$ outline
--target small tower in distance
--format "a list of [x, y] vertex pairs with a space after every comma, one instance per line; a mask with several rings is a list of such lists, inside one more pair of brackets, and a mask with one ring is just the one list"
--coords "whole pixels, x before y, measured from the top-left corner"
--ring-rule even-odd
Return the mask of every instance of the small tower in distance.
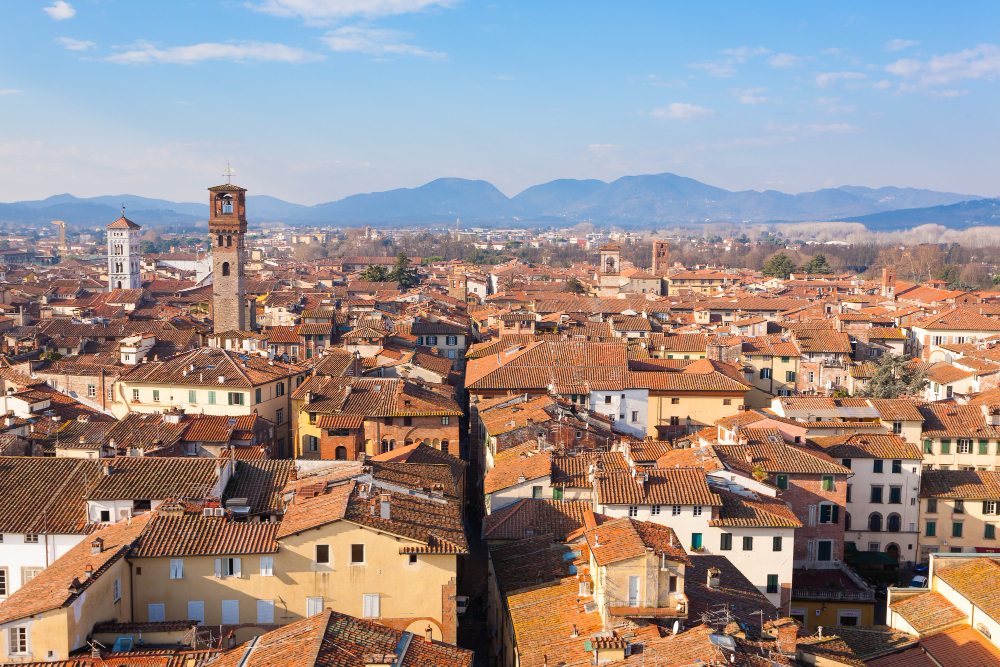
[[140, 268], [140, 245], [141, 227], [125, 217], [124, 206], [121, 217], [107, 226], [109, 291], [117, 289], [141, 289]]
[[665, 276], [669, 267], [669, 243], [664, 241], [654, 241], [652, 252], [652, 273], [659, 277]]
[[882, 268], [882, 274], [881, 295], [884, 297], [895, 300], [896, 270], [895, 266], [888, 266]]
[[621, 286], [620, 269], [620, 262], [621, 250], [620, 246], [613, 244], [601, 246], [600, 255], [599, 295], [603, 297], [614, 297], [618, 295]]
[[218, 333], [235, 330], [246, 331], [246, 313], [244, 271], [245, 253], [244, 239], [247, 229], [245, 207], [246, 189], [228, 183], [210, 188], [210, 210], [209, 229], [211, 236], [213, 264], [213, 311], [214, 331]]

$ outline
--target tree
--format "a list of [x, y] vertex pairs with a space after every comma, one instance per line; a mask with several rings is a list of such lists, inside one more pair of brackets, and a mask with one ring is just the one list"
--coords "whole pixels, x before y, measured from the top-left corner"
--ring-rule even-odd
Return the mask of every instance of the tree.
[[922, 370], [918, 370], [906, 356], [887, 353], [880, 358], [875, 372], [864, 388], [855, 395], [859, 397], [870, 398], [897, 398], [902, 395], [917, 395], [926, 387], [927, 383], [926, 375]]
[[385, 267], [376, 265], [371, 265], [364, 270], [361, 274], [360, 277], [362, 281], [371, 282], [386, 282], [389, 278], [389, 273]]
[[779, 252], [771, 257], [765, 264], [762, 272], [764, 276], [775, 277], [786, 280], [794, 269], [794, 262], [783, 252]]
[[829, 275], [833, 274], [833, 269], [829, 264], [824, 254], [817, 252], [810, 260], [798, 270], [803, 273], [818, 275]]
[[388, 279], [399, 283], [399, 288], [408, 288], [418, 284], [419, 280], [415, 269], [409, 269], [409, 260], [405, 252], [400, 251], [397, 257], [394, 267], [388, 275]]
[[586, 289], [583, 285], [578, 279], [574, 277], [570, 277], [566, 282], [565, 286], [566, 290], [565, 291], [577, 294], [582, 294], [586, 292]]

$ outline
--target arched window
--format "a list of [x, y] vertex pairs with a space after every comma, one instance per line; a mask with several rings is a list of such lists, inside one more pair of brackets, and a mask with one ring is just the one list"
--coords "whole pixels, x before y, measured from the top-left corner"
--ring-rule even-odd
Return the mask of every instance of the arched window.
[[232, 198], [227, 195], [224, 198], [222, 204], [222, 214], [232, 214], [233, 210], [233, 203]]
[[444, 453], [449, 453], [450, 444], [448, 439], [443, 439], [442, 441], [441, 439], [440, 451]]
[[882, 521], [883, 519], [881, 514], [876, 512], [871, 514], [870, 513], [868, 525], [869, 524], [868, 530], [872, 532], [880, 532], [882, 529]]
[[900, 528], [901, 520], [900, 515], [894, 513], [887, 516], [886, 528], [888, 532], [899, 532]]
[[346, 447], [342, 446], [337, 446], [335, 452], [335, 456], [336, 460], [347, 460], [347, 451]]
[[389, 447], [388, 440], [384, 439], [381, 441], [382, 453], [385, 453], [389, 451]]
[[221, 234], [217, 236], [217, 247], [222, 247], [223, 245], [223, 237]]
[[122, 288], [122, 283], [123, 282], [119, 281], [117, 283], [117, 288], [120, 289]]
[[851, 529], [851, 516], [849, 512], [845, 512], [845, 531], [850, 531]]
[[392, 451], [395, 449], [395, 440], [393, 439], [391, 440], [389, 440], [389, 450]]
[[229, 276], [230, 274], [230, 263], [225, 261], [222, 265], [222, 275], [225, 276]]
[[226, 237], [226, 247], [231, 247], [232, 245], [232, 236], [230, 235]]

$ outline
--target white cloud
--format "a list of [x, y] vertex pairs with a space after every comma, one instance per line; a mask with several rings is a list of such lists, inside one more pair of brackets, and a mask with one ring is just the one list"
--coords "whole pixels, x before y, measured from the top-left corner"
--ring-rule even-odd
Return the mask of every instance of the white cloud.
[[761, 87], [746, 89], [736, 88], [732, 90], [733, 94], [737, 96], [739, 102], [742, 104], [754, 105], [766, 103], [770, 101], [770, 97], [760, 95], [768, 90], [766, 88]]
[[891, 87], [891, 82], [887, 80], [883, 79], [873, 84], [873, 88], [881, 90]]
[[841, 105], [837, 103], [842, 99], [838, 97], [817, 97], [817, 104], [825, 107], [829, 112], [836, 113], [848, 113], [856, 111], [857, 107], [854, 105]]
[[60, 37], [55, 39], [56, 42], [62, 44], [67, 50], [78, 51], [84, 51], [97, 46], [93, 41], [85, 40], [79, 40], [67, 37]]
[[23, 92], [23, 90], [17, 89], [0, 89], [0, 96], [8, 95], [19, 94]]
[[276, 43], [253, 42], [233, 43], [205, 43], [187, 46], [178, 46], [161, 49], [148, 42], [140, 41], [133, 45], [126, 51], [107, 57], [108, 61], [123, 64], [143, 64], [152, 63], [189, 65], [210, 60], [226, 60], [238, 62], [268, 62], [301, 63], [321, 60], [323, 56], [298, 48]]
[[862, 73], [845, 71], [846, 72], [826, 72], [816, 73], [815, 78], [816, 83], [819, 87], [824, 88], [834, 85], [841, 81], [847, 81], [864, 79], [868, 76]]
[[733, 65], [746, 62], [748, 59], [770, 53], [769, 49], [762, 47], [753, 47], [741, 46], [736, 48], [726, 49], [719, 51], [720, 55], [728, 56], [724, 59], [716, 62], [694, 63], [688, 66], [693, 68], [706, 70], [708, 75], [719, 78], [733, 77], [737, 72]]
[[770, 50], [763, 47], [752, 47], [743, 46], [733, 49], [724, 49], [718, 53], [729, 56], [738, 63], [746, 62], [749, 58], [770, 53]]
[[258, 11], [282, 17], [299, 17], [310, 23], [328, 23], [335, 20], [353, 17], [372, 18], [417, 12], [437, 6], [442, 7], [451, 7], [459, 0], [265, 0], [259, 3], [251, 3], [250, 7]]
[[656, 109], [650, 112], [650, 116], [663, 119], [673, 119], [685, 121], [701, 117], [714, 115], [714, 110], [691, 104], [675, 102]]
[[72, 18], [75, 15], [76, 11], [69, 3], [62, 0], [55, 0], [51, 6], [43, 7], [43, 11], [47, 13], [52, 20], [64, 20]]
[[727, 63], [694, 63], [689, 66], [693, 68], [705, 70], [709, 76], [720, 78], [726, 78], [734, 76], [737, 70]]
[[766, 124], [765, 128], [770, 131], [777, 131], [804, 134], [837, 133], [853, 133], [859, 131], [859, 127], [845, 123], [821, 124], [801, 124], [797, 123], [787, 124], [771, 123]]
[[[884, 67], [887, 72], [909, 80], [910, 89], [928, 91], [936, 88], [953, 86], [960, 81], [985, 79], [991, 81], [1000, 77], [1000, 47], [994, 44], [980, 44], [974, 48], [942, 55], [935, 55], [925, 61], [914, 59], [901, 59]], [[953, 97], [963, 92], [957, 90], [945, 91], [937, 90], [937, 95]]]
[[373, 28], [367, 28], [359, 26], [346, 26], [326, 33], [322, 39], [332, 50], [339, 52], [357, 52], [380, 56], [408, 56], [421, 57], [440, 60], [447, 57], [444, 53], [431, 51], [409, 44], [404, 41], [413, 36], [408, 33], [393, 30]]
[[768, 62], [771, 66], [784, 68], [796, 66], [801, 63], [802, 58], [791, 54], [779, 53], [768, 59]]
[[912, 46], [918, 45], [921, 42], [913, 40], [894, 39], [886, 43], [886, 50], [891, 52], [900, 51]]

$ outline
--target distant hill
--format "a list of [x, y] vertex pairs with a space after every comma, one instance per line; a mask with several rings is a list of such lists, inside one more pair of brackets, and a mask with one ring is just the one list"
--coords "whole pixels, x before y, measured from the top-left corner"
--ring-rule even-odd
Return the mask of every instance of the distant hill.
[[911, 228], [925, 224], [937, 224], [953, 229], [966, 229], [970, 227], [989, 225], [1000, 225], [1000, 198], [988, 198], [947, 205], [891, 211], [843, 219], [846, 221], [863, 223], [867, 229], [874, 231], [886, 231]]
[[[474, 225], [508, 224], [515, 225], [588, 222], [636, 227], [655, 225], [699, 225], [709, 221], [738, 223], [852, 220], [886, 229], [922, 224], [914, 215], [949, 226], [998, 223], [991, 212], [996, 203], [981, 196], [907, 188], [847, 186], [793, 194], [776, 191], [730, 191], [673, 173], [621, 177], [614, 181], [560, 179], [527, 188], [510, 199], [487, 181], [444, 177], [418, 187], [354, 195], [313, 206], [304, 206], [261, 194], [248, 196], [248, 219], [252, 222], [281, 222], [304, 225], [357, 225], [362, 224], [412, 226], [452, 224], [457, 220]], [[78, 227], [102, 227], [117, 218], [124, 203], [128, 217], [141, 225], [196, 230], [207, 221], [207, 204], [183, 203], [126, 195], [79, 198], [64, 193], [41, 200], [0, 204], [0, 223], [44, 223], [58, 218]]]

